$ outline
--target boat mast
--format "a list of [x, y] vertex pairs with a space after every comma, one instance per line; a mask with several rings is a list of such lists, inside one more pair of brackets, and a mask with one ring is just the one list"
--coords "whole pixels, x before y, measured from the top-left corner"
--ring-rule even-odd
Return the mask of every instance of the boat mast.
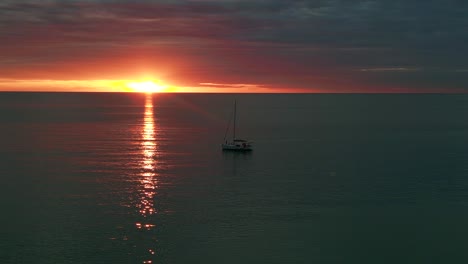
[[236, 138], [236, 134], [235, 136], [236, 130], [236, 101], [235, 99], [234, 106], [234, 115], [233, 130], [233, 140], [237, 139]]

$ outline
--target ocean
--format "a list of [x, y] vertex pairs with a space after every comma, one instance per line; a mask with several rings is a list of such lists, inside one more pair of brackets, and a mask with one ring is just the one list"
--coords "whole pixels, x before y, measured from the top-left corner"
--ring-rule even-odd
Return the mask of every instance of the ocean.
[[[312, 263], [464, 263], [468, 260], [468, 96], [436, 94], [163, 94], [99, 93], [0, 93], [0, 263]], [[234, 100], [237, 100], [237, 136], [253, 140], [254, 150], [248, 153], [222, 152], [221, 148]]]

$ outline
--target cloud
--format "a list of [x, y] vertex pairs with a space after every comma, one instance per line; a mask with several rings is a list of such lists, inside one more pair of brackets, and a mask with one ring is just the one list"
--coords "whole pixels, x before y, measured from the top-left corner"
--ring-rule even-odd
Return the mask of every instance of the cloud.
[[0, 5], [0, 77], [15, 77], [46, 78], [53, 74], [56, 78], [108, 78], [125, 74], [133, 76], [142, 69], [164, 72], [167, 78], [177, 80], [183, 85], [195, 85], [199, 83], [249, 83], [262, 86], [281, 87], [287, 86], [305, 89], [313, 87], [324, 89], [339, 90], [353, 82], [352, 86], [372, 87], [376, 84], [386, 86], [396, 84], [420, 89], [425, 86], [468, 87], [468, 79], [463, 77], [464, 70], [455, 72], [450, 69], [467, 69], [468, 48], [464, 43], [468, 42], [468, 16], [468, 4], [460, 1], [443, 2], [415, 0], [289, 0], [233, 0], [111, 1], [20, 1], [4, 0]]
[[420, 71], [423, 69], [417, 68], [398, 67], [390, 67], [386, 68], [372, 68], [360, 69], [360, 71], [365, 72], [411, 72]]

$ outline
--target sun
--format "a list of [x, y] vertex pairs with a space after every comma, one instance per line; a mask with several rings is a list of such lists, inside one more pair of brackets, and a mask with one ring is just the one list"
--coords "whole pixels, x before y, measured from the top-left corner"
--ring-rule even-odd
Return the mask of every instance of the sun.
[[158, 82], [156, 82], [151, 80], [149, 81], [129, 82], [125, 85], [134, 91], [135, 92], [153, 93], [157, 93], [162, 92], [167, 88], [163, 85]]

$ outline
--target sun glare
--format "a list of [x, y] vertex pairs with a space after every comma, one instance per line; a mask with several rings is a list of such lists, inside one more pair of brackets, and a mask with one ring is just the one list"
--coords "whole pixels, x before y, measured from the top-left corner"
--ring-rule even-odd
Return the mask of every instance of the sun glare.
[[152, 81], [143, 81], [139, 82], [130, 82], [125, 85], [135, 92], [154, 93], [163, 92], [166, 88], [167, 87], [159, 83]]

